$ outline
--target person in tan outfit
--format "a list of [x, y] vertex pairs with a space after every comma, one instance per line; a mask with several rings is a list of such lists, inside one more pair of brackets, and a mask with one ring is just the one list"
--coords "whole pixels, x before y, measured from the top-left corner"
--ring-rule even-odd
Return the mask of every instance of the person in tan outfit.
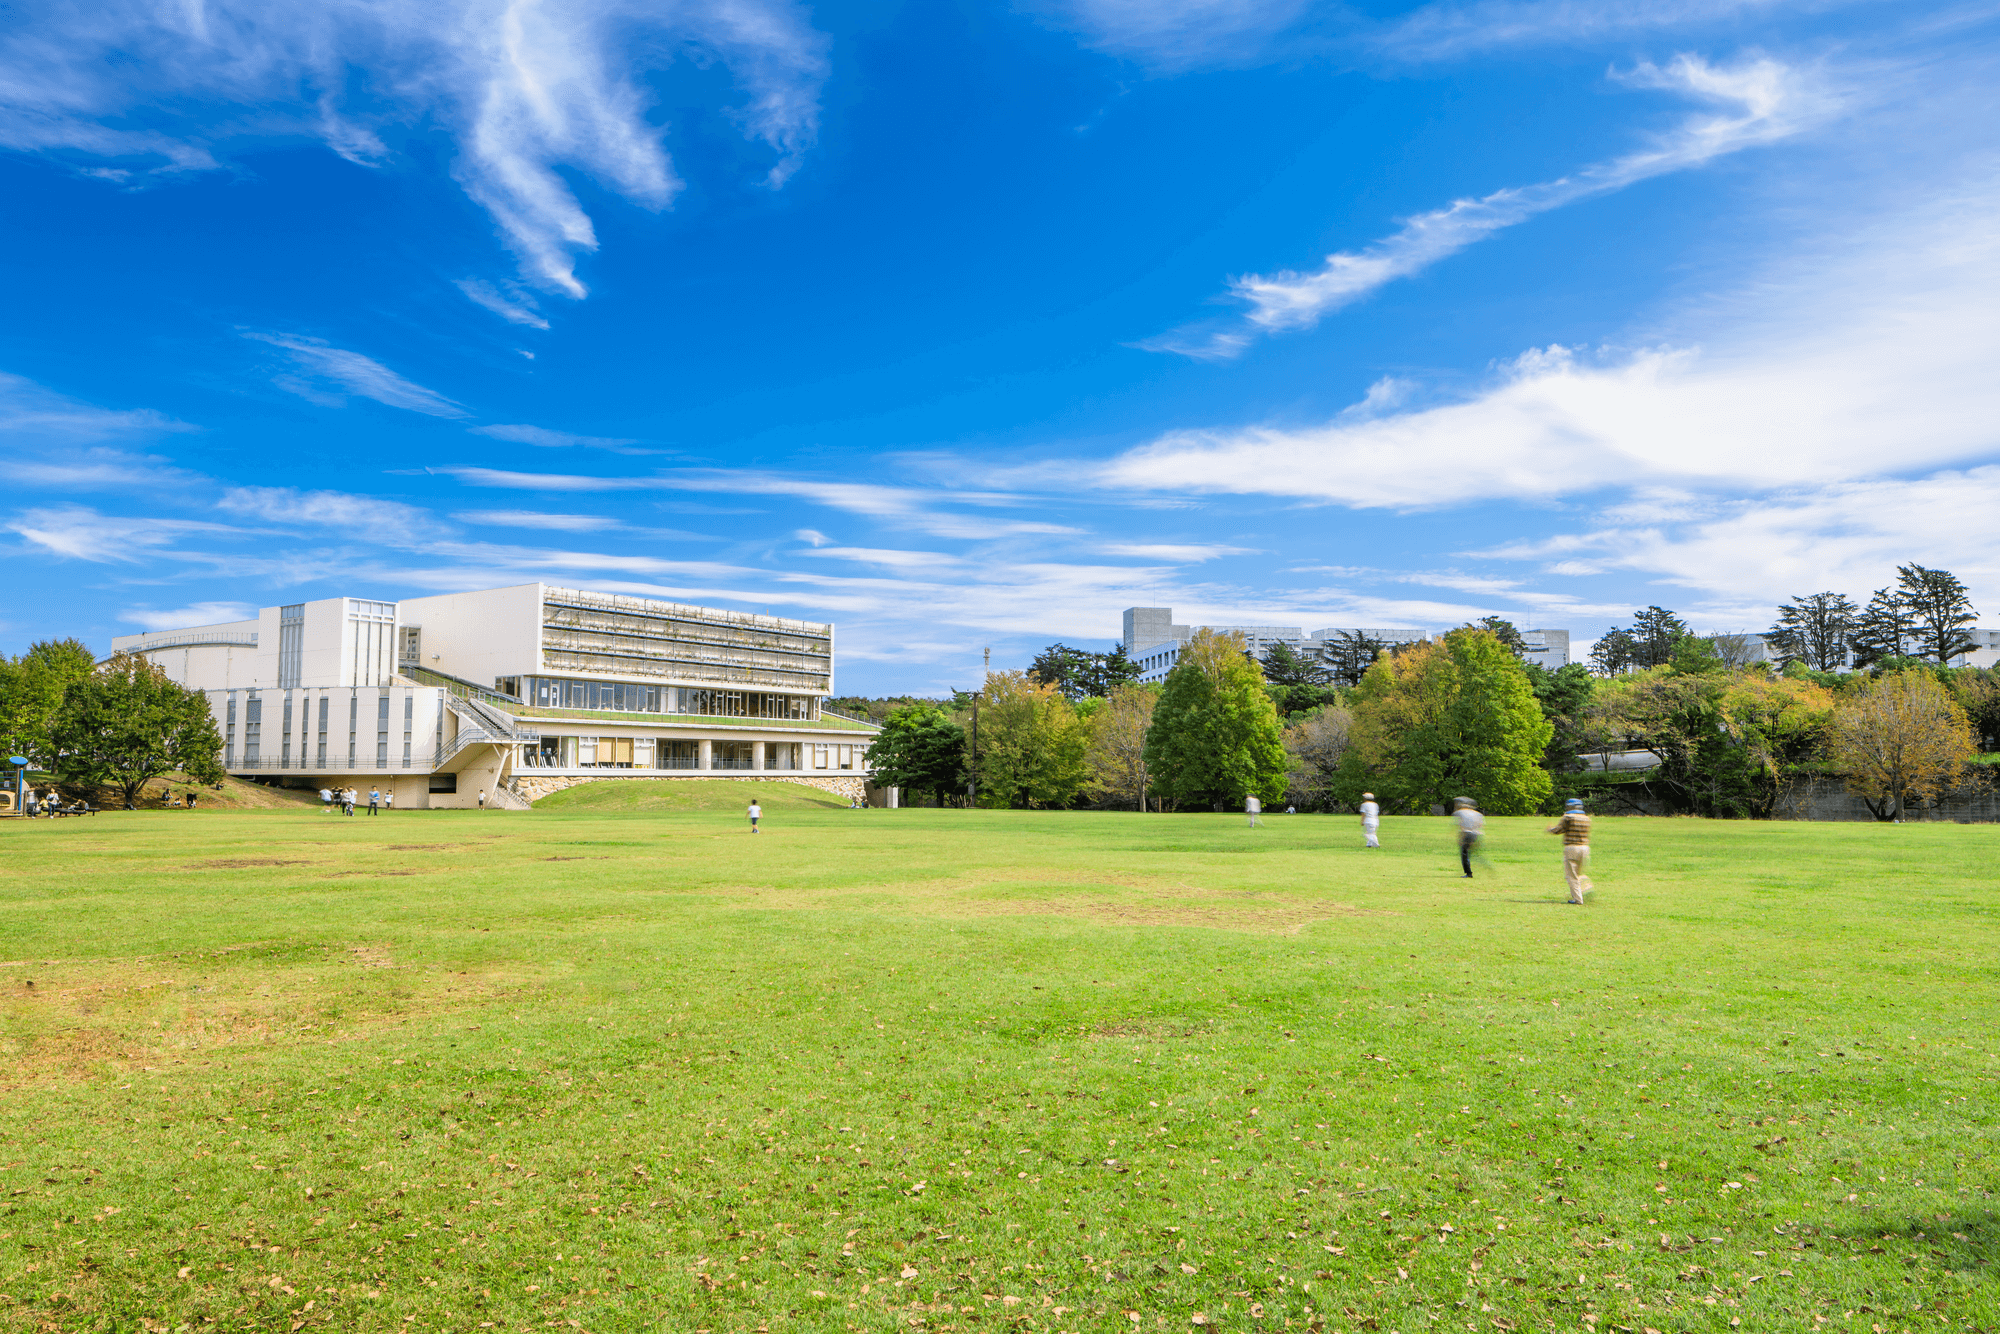
[[1571, 798], [1565, 801], [1564, 813], [1554, 825], [1548, 827], [1547, 833], [1562, 835], [1563, 842], [1564, 872], [1569, 894], [1567, 903], [1582, 904], [1585, 896], [1593, 887], [1587, 872], [1590, 856], [1589, 837], [1590, 817], [1585, 813], [1581, 799]]

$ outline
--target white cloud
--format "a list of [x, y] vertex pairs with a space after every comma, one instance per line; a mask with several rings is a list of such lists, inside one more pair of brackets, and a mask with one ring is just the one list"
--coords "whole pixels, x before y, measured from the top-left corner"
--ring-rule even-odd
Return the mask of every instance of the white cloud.
[[1054, 26], [1078, 33], [1093, 48], [1163, 70], [1180, 70], [1199, 65], [1240, 61], [1264, 50], [1272, 37], [1289, 26], [1309, 9], [1309, 0], [1043, 0], [1022, 5]]
[[622, 527], [621, 521], [607, 516], [540, 512], [517, 510], [478, 510], [457, 512], [451, 517], [467, 523], [489, 526], [500, 526], [570, 532], [586, 532], [603, 531]]
[[822, 558], [828, 558], [901, 570], [924, 571], [941, 571], [963, 565], [962, 558], [945, 553], [882, 548], [826, 546], [807, 550], [801, 554]]
[[1224, 556], [1256, 554], [1254, 549], [1211, 543], [1107, 543], [1099, 548], [1104, 554], [1175, 563], [1198, 563]]
[[23, 440], [59, 440], [73, 445], [112, 439], [191, 431], [197, 429], [149, 409], [127, 410], [107, 409], [65, 396], [22, 377], [0, 372], [0, 432], [16, 445]]
[[540, 447], [590, 447], [610, 449], [616, 452], [629, 452], [620, 448], [638, 443], [632, 439], [588, 436], [553, 430], [527, 424], [498, 424], [469, 428], [471, 432], [493, 438]]
[[[509, 290], [504, 292], [494, 284], [481, 279], [460, 279], [456, 284], [469, 300], [513, 323], [544, 330], [550, 327], [549, 321], [540, 313], [532, 296], [511, 283], [506, 285]], [[523, 352], [524, 357], [533, 358], [532, 352]]]
[[243, 336], [285, 350], [293, 364], [312, 378], [304, 381], [289, 375], [274, 376], [274, 383], [313, 402], [339, 404], [339, 394], [329, 395], [319, 388], [320, 382], [329, 382], [340, 391], [372, 399], [389, 406], [445, 418], [461, 418], [468, 415], [460, 405], [429, 389], [408, 380], [363, 354], [333, 346], [320, 339], [294, 335], [250, 332]]
[[273, 487], [241, 487], [228, 489], [217, 503], [220, 510], [276, 523], [299, 524], [338, 529], [345, 538], [405, 548], [421, 545], [436, 533], [436, 522], [428, 511], [396, 501], [335, 491], [310, 491]]
[[1549, 573], [1599, 574], [1610, 571], [1641, 572], [1657, 583], [1696, 594], [1697, 602], [1684, 609], [1705, 630], [1768, 626], [1777, 603], [1794, 595], [1832, 589], [1865, 601], [1870, 591], [1894, 581], [1894, 566], [1913, 562], [1952, 570], [1970, 586], [1988, 624], [2000, 619], [2000, 563], [1988, 531], [2000, 500], [2000, 466], [1988, 465], [1912, 479], [1883, 479], [1785, 490], [1752, 499], [1712, 500], [1685, 509], [1668, 522], [1595, 524], [1583, 532], [1527, 539], [1472, 554], [1487, 558], [1538, 562]]
[[2000, 448], [2000, 381], [1991, 371], [2000, 349], [2000, 234], [1989, 222], [2000, 191], [1989, 184], [1880, 227], [1857, 227], [1840, 254], [1810, 253], [1748, 285], [1744, 299], [1695, 312], [1706, 336], [1679, 346], [1583, 356], [1556, 347], [1524, 354], [1482, 392], [1461, 401], [1308, 426], [1270, 425], [1172, 433], [1110, 461], [1097, 473], [1098, 486], [1122, 490], [1279, 495], [1363, 507], [1418, 508], [1506, 498], [1549, 500], [1610, 487], [1765, 489], [1923, 470], [1981, 458]]
[[252, 604], [239, 602], [210, 601], [194, 603], [181, 608], [164, 610], [130, 606], [119, 613], [120, 620], [139, 625], [149, 631], [198, 627], [255, 619], [258, 609]]
[[548, 290], [581, 297], [575, 259], [596, 247], [594, 228], [564, 176], [574, 172], [646, 208], [664, 207], [678, 188], [645, 76], [693, 50], [698, 61], [718, 59], [733, 72], [746, 100], [732, 112], [746, 133], [772, 147], [774, 185], [788, 175], [816, 135], [819, 89], [826, 76], [825, 42], [790, 0], [704, 0], [666, 7], [627, 0], [446, 0], [417, 6], [330, 0], [315, 4], [256, 4], [241, 0], [170, 6], [125, 0], [80, 6], [43, 1], [12, 10], [0, 46], [0, 145], [116, 164], [95, 170], [124, 181], [150, 170], [209, 170], [233, 139], [260, 146], [275, 135], [309, 135], [356, 163], [373, 166], [391, 155], [381, 136], [391, 126], [440, 125], [456, 142], [454, 176], [490, 214], [531, 282]]
[[[1377, 54], [1400, 60], [1444, 60], [1499, 48], [1547, 45], [1578, 46], [1686, 28], [1725, 24], [1762, 13], [1797, 7], [1797, 0], [1483, 0], [1475, 3], [1432, 3], [1358, 35], [1360, 43]], [[1834, 8], [1857, 0], [1824, 0], [1814, 8]]]
[[195, 533], [233, 533], [228, 526], [205, 522], [105, 515], [87, 507], [70, 505], [30, 509], [7, 522], [6, 527], [34, 546], [59, 557], [103, 564], [136, 564], [159, 558], [178, 558], [178, 554], [165, 549], [180, 538]]
[[1725, 68], [1685, 54], [1663, 69], [1643, 64], [1623, 79], [1637, 86], [1671, 88], [1729, 109], [1722, 113], [1692, 117], [1648, 147], [1549, 182], [1504, 189], [1411, 218], [1395, 233], [1363, 249], [1333, 253], [1317, 271], [1240, 276], [1230, 283], [1231, 296], [1250, 305], [1244, 324], [1212, 331], [1186, 330], [1147, 342], [1146, 347], [1200, 357], [1234, 357], [1256, 336], [1314, 326], [1320, 319], [1398, 279], [1410, 276], [1496, 232], [1562, 206], [1616, 191], [1651, 177], [1701, 165], [1721, 156], [1788, 137], [1831, 115], [1840, 101], [1811, 77], [1770, 59], [1750, 60]]

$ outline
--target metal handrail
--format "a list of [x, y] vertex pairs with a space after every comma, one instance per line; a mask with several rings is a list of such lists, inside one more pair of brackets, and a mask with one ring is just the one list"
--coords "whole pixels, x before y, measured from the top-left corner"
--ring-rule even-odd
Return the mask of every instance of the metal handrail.
[[501, 706], [525, 707], [524, 701], [517, 697], [482, 686], [472, 681], [416, 664], [401, 664], [401, 674], [426, 684], [444, 688], [450, 696]]

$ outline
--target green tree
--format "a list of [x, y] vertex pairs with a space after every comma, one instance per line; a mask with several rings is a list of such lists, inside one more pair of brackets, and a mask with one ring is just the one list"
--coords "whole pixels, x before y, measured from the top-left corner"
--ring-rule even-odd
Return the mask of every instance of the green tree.
[[1494, 635], [1503, 645], [1518, 656], [1526, 653], [1527, 647], [1518, 629], [1511, 621], [1495, 616], [1485, 616], [1468, 628], [1483, 629]]
[[1685, 649], [1677, 665], [1630, 674], [1600, 687], [1594, 711], [1601, 727], [1659, 755], [1661, 761], [1648, 784], [1679, 811], [1718, 817], [1769, 817], [1788, 782], [1810, 763], [1820, 747], [1832, 707], [1832, 693], [1811, 680], [1727, 669], [1713, 655]]
[[925, 703], [900, 707], [888, 716], [868, 753], [878, 784], [899, 787], [914, 794], [930, 793], [943, 805], [964, 790], [966, 763], [966, 736], [963, 728], [940, 708]]
[[1335, 705], [1312, 711], [1286, 727], [1282, 739], [1291, 764], [1286, 800], [1308, 810], [1326, 810], [1334, 804], [1334, 795], [1343, 762], [1349, 749], [1353, 723], [1352, 713], [1344, 707]]
[[1635, 647], [1635, 663], [1641, 667], [1661, 666], [1671, 662], [1682, 641], [1691, 634], [1687, 625], [1674, 613], [1655, 604], [1634, 613], [1634, 622], [1631, 633]]
[[1091, 693], [1088, 687], [1093, 655], [1057, 642], [1042, 650], [1032, 661], [1026, 675], [1033, 682], [1053, 688], [1073, 702]]
[[1091, 777], [1086, 757], [1090, 732], [1069, 700], [1053, 685], [1038, 683], [1019, 671], [992, 674], [979, 694], [981, 706], [978, 757], [978, 799], [981, 806], [1005, 808], [1065, 808], [1073, 805]]
[[1087, 679], [1088, 694], [1109, 699], [1121, 688], [1137, 682], [1141, 669], [1129, 656], [1123, 643], [1116, 645], [1107, 653], [1093, 655], [1093, 660]]
[[1949, 666], [1951, 659], [1972, 651], [1976, 642], [1964, 628], [1978, 619], [1965, 586], [1948, 571], [1913, 564], [1897, 567], [1899, 595], [1915, 622], [1917, 652], [1942, 666]]
[[127, 810], [135, 807], [138, 794], [148, 780], [177, 772], [200, 784], [218, 782], [225, 776], [220, 761], [222, 742], [204, 695], [172, 682], [158, 666], [140, 657], [120, 653], [68, 688], [53, 727], [50, 770], [65, 787], [88, 788], [111, 786], [121, 789]]
[[1467, 627], [1377, 662], [1350, 698], [1355, 720], [1352, 756], [1335, 788], [1344, 799], [1351, 779], [1368, 779], [1386, 802], [1406, 811], [1421, 812], [1459, 795], [1473, 796], [1488, 814], [1524, 814], [1538, 809], [1553, 789], [1542, 760], [1554, 731], [1536, 700], [1531, 680], [1521, 661], [1489, 630]]
[[1876, 590], [1857, 620], [1852, 638], [1855, 666], [1865, 668], [1877, 666], [1887, 660], [1907, 656], [1915, 646], [1917, 635], [1916, 617], [1901, 593], [1886, 587]]
[[1836, 671], [1846, 664], [1859, 609], [1846, 595], [1831, 591], [1799, 596], [1779, 607], [1777, 620], [1767, 636], [1771, 649], [1782, 665], [1798, 661], [1813, 671]]
[[1250, 794], [1272, 803], [1284, 797], [1288, 764], [1275, 707], [1265, 689], [1261, 669], [1248, 655], [1241, 633], [1220, 634], [1203, 628], [1184, 644], [1165, 682], [1146, 737], [1144, 758], [1156, 792], [1179, 804], [1237, 804]]
[[68, 688], [91, 677], [96, 661], [89, 647], [74, 639], [37, 642], [17, 658], [0, 657], [0, 743], [6, 746], [5, 755], [26, 755], [37, 768], [49, 769], [53, 756], [52, 733]]
[[1605, 676], [1615, 676], [1632, 669], [1637, 663], [1640, 648], [1628, 629], [1614, 627], [1601, 636], [1593, 646], [1590, 656], [1591, 663], [1598, 673]]
[[1357, 685], [1387, 646], [1385, 641], [1375, 639], [1358, 630], [1338, 632], [1326, 641], [1323, 659], [1333, 679], [1350, 686]]
[[1538, 706], [1551, 728], [1551, 737], [1543, 751], [1542, 766], [1551, 776], [1553, 796], [1564, 797], [1577, 794], [1578, 788], [1572, 776], [1584, 770], [1583, 753], [1599, 748], [1590, 710], [1598, 683], [1583, 665], [1572, 662], [1552, 671], [1527, 662], [1524, 667]]

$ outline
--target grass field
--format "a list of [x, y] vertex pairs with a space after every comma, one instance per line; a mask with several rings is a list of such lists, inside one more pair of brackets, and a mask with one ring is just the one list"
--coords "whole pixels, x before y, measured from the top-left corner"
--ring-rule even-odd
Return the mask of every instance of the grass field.
[[1363, 854], [1348, 819], [1179, 816], [829, 809], [806, 789], [764, 789], [768, 831], [751, 837], [722, 785], [687, 809], [612, 785], [560, 794], [532, 813], [414, 812], [347, 819], [307, 810], [154, 812], [0, 826], [0, 1329], [123, 1330], [1467, 1330], [2000, 1330], [1994, 828], [1600, 821], [1594, 903], [1564, 907], [1555, 844], [1536, 821], [1491, 820], [1492, 874], [1460, 880], [1442, 819], [1385, 819], [1382, 852]]

